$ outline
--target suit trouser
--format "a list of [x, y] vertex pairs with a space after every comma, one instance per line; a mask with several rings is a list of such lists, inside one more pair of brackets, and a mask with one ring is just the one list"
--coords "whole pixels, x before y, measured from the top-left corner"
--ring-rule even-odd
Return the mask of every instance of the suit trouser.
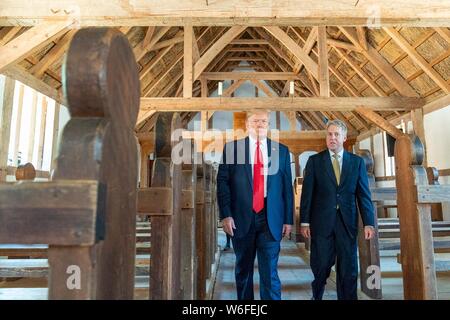
[[310, 262], [314, 277], [312, 284], [313, 296], [314, 299], [322, 299], [327, 278], [329, 277], [332, 266], [336, 263], [337, 296], [339, 300], [357, 300], [357, 276], [358, 272], [357, 251], [357, 238], [350, 235], [343, 223], [341, 212], [338, 210], [336, 218], [336, 223], [333, 233], [327, 237], [313, 234], [311, 240], [311, 251]]
[[253, 220], [249, 231], [246, 236], [236, 239], [232, 237], [233, 246], [236, 257], [235, 273], [237, 294], [238, 300], [254, 300], [253, 280], [255, 255], [257, 255], [258, 259], [258, 269], [260, 276], [260, 296], [262, 300], [281, 300], [281, 284], [278, 276], [277, 267], [280, 248], [280, 242], [275, 240], [271, 234], [267, 224], [266, 209], [264, 209], [258, 214], [254, 214]]

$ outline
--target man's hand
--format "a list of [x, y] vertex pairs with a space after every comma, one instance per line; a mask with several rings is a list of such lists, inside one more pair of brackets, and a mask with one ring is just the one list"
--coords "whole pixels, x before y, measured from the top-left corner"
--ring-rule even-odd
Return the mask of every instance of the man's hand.
[[375, 234], [375, 230], [373, 226], [365, 226], [364, 228], [365, 240], [369, 240], [373, 238]]
[[282, 237], [289, 237], [290, 234], [292, 230], [292, 225], [287, 224], [283, 224], [282, 235]]
[[230, 236], [234, 236], [233, 228], [234, 229], [236, 229], [234, 221], [235, 220], [231, 217], [227, 217], [222, 220], [223, 225], [223, 229], [225, 233], [229, 234]]
[[300, 228], [300, 232], [303, 237], [306, 238], [310, 238], [311, 234], [310, 236], [310, 227], [308, 226], [301, 226]]

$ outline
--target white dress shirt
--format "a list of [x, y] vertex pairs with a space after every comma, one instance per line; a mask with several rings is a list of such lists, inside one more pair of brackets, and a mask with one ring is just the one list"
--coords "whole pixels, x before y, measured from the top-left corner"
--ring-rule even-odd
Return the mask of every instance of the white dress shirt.
[[[342, 173], [342, 169], [343, 157], [344, 149], [341, 150], [341, 151], [337, 153], [339, 155], [338, 160], [340, 168], [340, 172]], [[328, 149], [330, 157], [331, 164], [332, 162], [333, 164], [334, 159], [333, 155], [335, 154], [334, 152]], [[309, 223], [301, 223], [301, 226], [309, 226]]]
[[[264, 173], [264, 196], [266, 199], [267, 195], [267, 184], [268, 162], [268, 155], [267, 142], [267, 138], [262, 139], [264, 140], [260, 140], [260, 148], [262, 155], [263, 159]], [[252, 178], [253, 180], [253, 174], [254, 170], [253, 166], [256, 160], [255, 155], [255, 153], [257, 145], [257, 140], [250, 136], [249, 137], [249, 142], [250, 162], [251, 166]]]

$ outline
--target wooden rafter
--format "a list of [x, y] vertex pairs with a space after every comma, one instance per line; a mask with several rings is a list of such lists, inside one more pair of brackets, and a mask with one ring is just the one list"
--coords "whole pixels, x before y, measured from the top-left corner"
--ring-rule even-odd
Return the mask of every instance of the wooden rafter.
[[392, 28], [383, 28], [383, 29], [401, 49], [405, 51], [408, 55], [416, 64], [420, 66], [425, 73], [446, 93], [450, 93], [450, 86], [442, 77], [409, 43], [406, 40], [396, 29]]
[[25, 57], [30, 55], [39, 50], [49, 43], [63, 34], [72, 23], [70, 22], [62, 22], [60, 23], [45, 23], [41, 25], [33, 27], [12, 40], [8, 43], [0, 48], [0, 71], [2, 71], [25, 58]]

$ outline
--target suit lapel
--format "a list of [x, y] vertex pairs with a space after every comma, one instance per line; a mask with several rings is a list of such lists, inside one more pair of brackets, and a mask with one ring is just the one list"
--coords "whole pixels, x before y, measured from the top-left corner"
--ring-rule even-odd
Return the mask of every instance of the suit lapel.
[[253, 189], [252, 168], [250, 158], [251, 160], [250, 154], [249, 137], [246, 137], [245, 140], [245, 171], [246, 171], [250, 186], [251, 186], [252, 190], [254, 190]]
[[351, 169], [350, 157], [348, 153], [344, 149], [343, 158], [342, 169], [341, 174], [340, 185], [344, 185], [345, 181], [347, 177], [351, 171], [350, 169]]
[[336, 177], [333, 170], [331, 160], [328, 149], [325, 151], [324, 151], [322, 159], [325, 170], [330, 178], [337, 187], [337, 184]]
[[270, 172], [270, 168], [272, 159], [271, 160], [272, 148], [272, 142], [271, 140], [267, 138], [267, 151], [268, 157], [267, 172], [267, 190], [269, 190], [270, 183], [272, 179], [270, 174], [268, 174]]

